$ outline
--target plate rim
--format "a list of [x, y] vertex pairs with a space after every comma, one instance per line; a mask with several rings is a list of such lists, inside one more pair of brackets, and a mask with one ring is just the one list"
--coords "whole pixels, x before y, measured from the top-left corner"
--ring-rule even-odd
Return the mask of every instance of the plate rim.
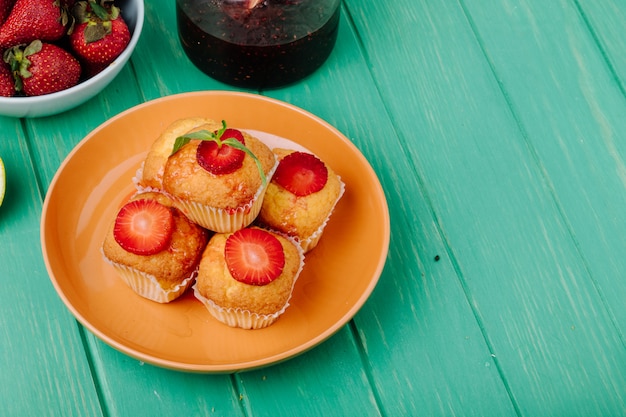
[[[354, 317], [367, 301], [375, 288], [383, 272], [388, 255], [391, 234], [389, 209], [384, 190], [376, 173], [369, 162], [353, 142], [332, 125], [310, 112], [287, 102], [258, 94], [232, 91], [212, 90], [210, 91], [197, 91], [168, 95], [144, 102], [129, 108], [108, 119], [93, 129], [78, 142], [61, 162], [47, 188], [43, 204], [40, 225], [40, 243], [48, 277], [52, 283], [57, 294], [73, 316], [77, 320], [101, 341], [118, 351], [137, 360], [162, 368], [193, 373], [229, 373], [254, 370], [283, 362], [310, 350], [327, 340], [335, 334]], [[368, 284], [357, 300], [338, 321], [306, 342], [294, 347], [263, 358], [243, 361], [234, 366], [230, 364], [209, 364], [185, 363], [157, 357], [137, 350], [113, 339], [83, 316], [70, 301], [56, 278], [49, 261], [47, 246], [46, 225], [49, 220], [49, 207], [55, 188], [68, 164], [85, 145], [104, 128], [131, 113], [146, 107], [167, 101], [174, 101], [196, 96], [217, 97], [224, 95], [267, 102], [302, 114], [329, 129], [349, 147], [362, 161], [365, 168], [370, 171], [371, 176], [375, 181], [374, 185], [378, 188], [383, 217], [381, 221], [383, 239], [381, 243], [382, 250], [379, 255], [379, 260]]]

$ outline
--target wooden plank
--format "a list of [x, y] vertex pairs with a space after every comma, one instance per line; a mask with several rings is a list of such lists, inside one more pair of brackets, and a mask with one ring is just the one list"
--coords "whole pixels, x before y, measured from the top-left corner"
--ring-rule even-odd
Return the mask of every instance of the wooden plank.
[[256, 371], [235, 375], [240, 388], [245, 409], [253, 411], [254, 416], [318, 416], [341, 417], [350, 415], [359, 416], [378, 416], [382, 415], [376, 403], [375, 395], [369, 384], [367, 372], [360, 363], [358, 349], [348, 326], [344, 326], [337, 334], [311, 351], [278, 365]]
[[0, 210], [0, 232], [3, 236], [0, 246], [1, 283], [0, 300], [2, 311], [0, 318], [0, 344], [2, 351], [0, 358], [0, 396], [3, 400], [0, 413], [7, 416], [31, 415], [50, 416], [60, 415], [75, 416], [96, 416], [101, 414], [97, 393], [92, 381], [88, 360], [82, 348], [81, 338], [76, 323], [57, 297], [47, 276], [41, 255], [39, 240], [39, 221], [42, 197], [36, 187], [36, 179], [20, 120], [0, 116], [0, 129], [2, 136], [0, 143], [0, 153], [5, 165], [7, 177], [7, 188], [5, 198]]
[[[446, 251], [413, 163], [404, 151], [404, 142], [422, 140], [414, 134], [402, 136], [391, 117], [387, 116], [386, 103], [380, 96], [367, 68], [369, 64], [360, 47], [347, 13], [343, 20], [338, 44], [330, 59], [320, 71], [296, 86], [266, 93], [311, 111], [334, 125], [356, 144], [368, 159], [379, 176], [390, 206], [392, 235], [389, 257], [382, 277], [371, 298], [354, 320], [359, 338], [357, 342], [367, 357], [364, 366], [371, 379], [380, 411], [384, 415], [486, 415], [493, 413], [502, 416], [516, 414], [470, 307]], [[366, 11], [360, 1], [353, 9], [384, 20], [389, 17], [387, 12], [378, 9], [389, 5], [381, 2]], [[389, 34], [369, 33], [360, 36], [386, 38]], [[398, 4], [396, 15], [412, 9]], [[379, 29], [386, 32], [390, 27], [383, 23]], [[407, 100], [407, 93], [402, 93], [398, 99]], [[411, 103], [403, 102], [409, 112]], [[391, 60], [388, 68], [397, 68]], [[435, 261], [435, 255], [440, 255], [441, 261]], [[368, 28], [358, 27], [359, 32]]]
[[[589, 26], [578, 8], [565, 1], [546, 11], [541, 2], [531, 1], [522, 9], [510, 15], [515, 18], [517, 31], [491, 26], [495, 33], [483, 32], [486, 49], [500, 49], [506, 43], [528, 52], [524, 60], [511, 56], [510, 52], [499, 54], [494, 62], [518, 118], [548, 177], [557, 202], [587, 270], [582, 275], [592, 286], [589, 291], [600, 298], [598, 305], [601, 312], [590, 311], [577, 313], [601, 318], [608, 334], [595, 334], [603, 358], [597, 365], [601, 371], [587, 376], [590, 385], [611, 393], [611, 398], [594, 399], [595, 390], [588, 394], [590, 402], [600, 413], [610, 414], [625, 407], [624, 376], [619, 365], [623, 360], [624, 345], [623, 334], [626, 327], [626, 313], [622, 307], [626, 292], [626, 283], [618, 279], [626, 268], [626, 260], [624, 256], [626, 225], [623, 221], [623, 208], [626, 203], [626, 121], [623, 116], [626, 108], [619, 81], [615, 77], [615, 69], [597, 46], [597, 34], [607, 32], [624, 17], [624, 8], [608, 3], [594, 9], [597, 26]], [[557, 77], [537, 71], [532, 62], [549, 62], [554, 69], [569, 68], [569, 75]], [[543, 39], [521, 35], [531, 22], [538, 31], [546, 33]], [[487, 20], [494, 17], [477, 14], [478, 26], [487, 28]], [[495, 6], [491, 13], [502, 14], [512, 12]], [[552, 30], [554, 23], [566, 30], [556, 33]], [[596, 20], [602, 16], [608, 23], [608, 27]], [[526, 92], [530, 85], [534, 93], [531, 99]], [[544, 18], [537, 22], [529, 17], [540, 15]], [[585, 296], [574, 293], [575, 297], [583, 301]], [[617, 45], [624, 40], [616, 39]]]
[[92, 354], [98, 359], [95, 364], [97, 377], [107, 409], [105, 415], [118, 416], [171, 416], [183, 415], [197, 416], [201, 415], [243, 416], [241, 400], [230, 375], [208, 375], [181, 372], [164, 369], [140, 362], [106, 345], [90, 333], [87, 338], [87, 343]]
[[[572, 312], [572, 330], [586, 335], [590, 351], [597, 353], [586, 360], [588, 369], [574, 377], [581, 388], [576, 402], [587, 400], [588, 406], [579, 413], [614, 414], [624, 410], [626, 399], [623, 389], [625, 378], [623, 370], [624, 350], [623, 334], [626, 318], [622, 302], [626, 294], [626, 284], [618, 279], [626, 268], [623, 212], [626, 201], [624, 176], [626, 151], [625, 141], [624, 98], [618, 87], [612, 70], [607, 64], [592, 35], [596, 29], [589, 31], [576, 8], [564, 2], [547, 9], [539, 2], [532, 1], [514, 12], [498, 7], [492, 7], [492, 17], [477, 13], [476, 18], [487, 51], [497, 49], [502, 52], [494, 57], [494, 64], [519, 120], [544, 170], [570, 233], [582, 258], [584, 269], [579, 276], [590, 284], [584, 287], [572, 286], [566, 289], [577, 304], [587, 302], [587, 293], [598, 300], [594, 302], [599, 310], [577, 309]], [[491, 20], [507, 12], [515, 21], [514, 30], [490, 26], [494, 32], [487, 31], [487, 19]], [[547, 63], [554, 69], [552, 75], [541, 71], [533, 63]], [[536, 32], [545, 33], [543, 37], [527, 36], [531, 25]], [[524, 59], [510, 53], [511, 49], [525, 50]], [[560, 68], [569, 68], [568, 75], [554, 76]], [[582, 352], [581, 347], [573, 344], [562, 348]], [[585, 332], [586, 325], [598, 328], [598, 332]], [[554, 23], [565, 30], [553, 33]], [[535, 93], [530, 98], [527, 92], [529, 88]], [[539, 21], [530, 16], [543, 16]], [[512, 47], [504, 51], [504, 43]]]
[[[458, 279], [492, 349], [495, 361], [518, 412], [530, 415], [567, 415], [616, 414], [623, 411], [624, 355], [623, 342], [612, 321], [614, 312], [605, 310], [603, 298], [589, 272], [589, 260], [581, 256], [580, 241], [572, 237], [570, 209], [561, 203], [563, 198], [576, 199], [575, 185], [555, 197], [553, 178], [544, 171], [549, 152], [538, 155], [532, 145], [540, 141], [556, 155], [581, 158], [585, 153], [563, 146], [565, 127], [577, 119], [594, 120], [587, 114], [570, 112], [567, 107], [579, 100], [578, 111], [585, 105], [579, 90], [568, 94], [568, 85], [559, 85], [559, 69], [582, 63], [574, 58], [589, 57], [590, 65], [598, 65], [596, 48], [585, 42], [586, 29], [567, 2], [525, 2], [521, 4], [463, 1], [483, 44], [472, 40], [472, 28], [458, 3], [399, 1], [393, 9], [379, 3], [355, 4], [347, 0], [367, 52], [382, 95], [424, 186], [432, 220], [443, 240]], [[449, 305], [423, 316], [424, 323], [442, 323], [451, 318]], [[508, 105], [529, 110], [521, 127]], [[362, 16], [375, 16], [394, 25], [372, 25]], [[564, 33], [553, 31], [555, 18], [569, 30]], [[553, 159], [554, 166], [575, 167], [570, 161]], [[551, 126], [550, 134], [539, 129], [528, 132], [529, 127]], [[603, 85], [585, 77], [590, 90]], [[549, 113], [557, 121], [536, 122]], [[570, 48], [580, 42], [579, 55], [572, 54]], [[599, 122], [591, 129], [595, 135], [602, 131]], [[581, 77], [593, 74], [574, 70]], [[623, 197], [609, 198], [612, 205]], [[524, 18], [513, 18], [515, 9]], [[544, 39], [550, 47], [542, 50]], [[393, 63], [405, 62], [401, 69]], [[416, 305], [426, 301], [417, 297]], [[512, 103], [506, 100], [513, 93]]]
[[[606, 66], [594, 61], [580, 65], [581, 81], [572, 94], [586, 98], [584, 102], [570, 110], [570, 114], [586, 112], [592, 123], [586, 124], [578, 121], [570, 126], [568, 136], [579, 138], [575, 141], [577, 161], [569, 161], [568, 169], [564, 170], [560, 179], [559, 188], [582, 186], [584, 191], [580, 203], [574, 203], [573, 199], [563, 202], [577, 211], [570, 210], [576, 232], [580, 236], [579, 240], [600, 287], [600, 291], [606, 299], [616, 322], [622, 332], [626, 329], [626, 312], [623, 307], [623, 301], [626, 294], [626, 283], [616, 278], [624, 275], [626, 264], [622, 251], [626, 245], [623, 209], [626, 199], [624, 191], [626, 187], [626, 122], [624, 116], [626, 89], [626, 56], [618, 51], [620, 47], [626, 47], [624, 36], [611, 37], [626, 24], [626, 4], [619, 2], [590, 2], [582, 1], [579, 8], [593, 38], [585, 41], [599, 43], [600, 52], [596, 54], [597, 61], [606, 60]], [[594, 168], [590, 175], [582, 176], [575, 164], [578, 161]], [[541, 150], [544, 154], [552, 150]], [[584, 52], [578, 51], [577, 57]], [[568, 176], [575, 178], [573, 182]]]
[[[25, 124], [33, 149], [34, 163], [41, 176], [41, 181], [44, 185], [44, 192], [47, 188], [60, 165], [75, 146], [90, 132], [108, 119], [129, 108], [141, 102], [142, 98], [137, 86], [131, 67], [127, 65], [105, 90], [79, 107], [62, 114], [42, 118], [26, 119]], [[132, 140], [132, 132], [129, 132], [129, 140]]]
[[626, 24], [626, 7], [623, 2], [616, 0], [603, 1], [575, 0], [574, 2], [580, 12], [582, 17], [588, 24], [591, 34], [594, 38], [608, 63], [610, 70], [615, 75], [623, 93], [626, 93], [626, 57], [623, 51], [626, 50], [626, 40], [623, 35], [623, 29]]

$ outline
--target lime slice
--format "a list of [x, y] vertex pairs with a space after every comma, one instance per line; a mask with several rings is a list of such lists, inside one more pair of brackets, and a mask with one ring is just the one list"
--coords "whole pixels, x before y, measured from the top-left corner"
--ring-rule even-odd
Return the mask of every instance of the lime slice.
[[0, 204], [1, 206], [4, 197], [6, 185], [6, 179], [4, 165], [1, 157], [0, 160]]

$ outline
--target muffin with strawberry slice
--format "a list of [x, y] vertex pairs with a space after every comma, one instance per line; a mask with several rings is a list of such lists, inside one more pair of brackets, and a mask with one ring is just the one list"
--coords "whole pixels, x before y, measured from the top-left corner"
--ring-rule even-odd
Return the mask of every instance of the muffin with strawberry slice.
[[284, 312], [288, 306], [295, 283], [304, 265], [304, 254], [295, 241], [283, 235], [256, 227], [248, 227], [229, 234], [215, 234], [209, 242], [202, 256], [194, 290], [195, 295], [206, 307], [212, 316], [221, 322], [233, 327], [248, 329], [260, 329], [273, 324]]
[[267, 189], [258, 218], [258, 223], [273, 230], [287, 234], [298, 241], [305, 253], [313, 249], [318, 243], [325, 227], [336, 205], [344, 193], [345, 187], [339, 176], [326, 164], [313, 154], [306, 152], [283, 149], [273, 149], [279, 160], [278, 167]]
[[133, 180], [138, 190], [143, 191], [163, 190], [163, 174], [166, 162], [171, 154], [177, 138], [189, 133], [203, 129], [213, 131], [218, 130], [221, 126], [221, 124], [209, 118], [201, 117], [191, 117], [173, 121], [159, 136], [152, 144], [146, 157]]
[[142, 297], [161, 303], [170, 302], [182, 295], [193, 283], [201, 256], [209, 237], [208, 231], [193, 223], [180, 211], [173, 206], [173, 202], [165, 195], [153, 192], [137, 194], [121, 207], [108, 230], [103, 243], [102, 252], [105, 260], [112, 265], [126, 284]]
[[176, 203], [192, 221], [210, 230], [221, 233], [229, 233], [247, 226], [255, 219], [259, 211], [267, 185], [277, 166], [277, 160], [270, 148], [258, 139], [239, 130], [226, 127], [226, 123], [222, 121], [222, 127], [217, 130], [204, 129], [187, 134], [177, 139], [172, 152], [165, 165], [163, 175], [163, 188], [166, 193], [172, 196]]

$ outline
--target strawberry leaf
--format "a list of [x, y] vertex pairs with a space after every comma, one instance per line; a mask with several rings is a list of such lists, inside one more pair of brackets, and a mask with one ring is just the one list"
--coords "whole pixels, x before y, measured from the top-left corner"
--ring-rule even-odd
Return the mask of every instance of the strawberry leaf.
[[42, 47], [43, 46], [41, 41], [39, 40], [34, 40], [27, 46], [26, 47], [23, 52], [25, 57], [31, 55], [35, 54], [41, 51]]
[[89, 5], [96, 16], [103, 20], [108, 20], [109, 18], [109, 13], [107, 9], [94, 1], [89, 1]]
[[194, 132], [186, 134], [187, 135], [177, 137], [174, 144], [173, 149], [170, 155], [172, 155], [179, 151], [182, 147], [188, 143], [193, 139], [199, 140], [214, 141], [218, 142], [215, 134], [210, 132], [206, 130], [202, 130], [200, 131]]
[[87, 44], [98, 41], [102, 39], [106, 36], [111, 33], [111, 26], [110, 22], [94, 22], [92, 23], [88, 23], [84, 30], [84, 39]]

